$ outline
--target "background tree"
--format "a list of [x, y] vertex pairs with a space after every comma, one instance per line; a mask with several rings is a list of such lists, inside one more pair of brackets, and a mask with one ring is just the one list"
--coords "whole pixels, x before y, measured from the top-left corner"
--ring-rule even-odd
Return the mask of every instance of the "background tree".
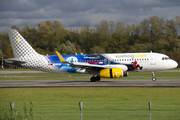
[[7, 55], [10, 55], [7, 53], [11, 51], [7, 51], [7, 49], [10, 44], [10, 43], [9, 39], [8, 34], [4, 33], [0, 33], [0, 48], [2, 52], [2, 53], [4, 56], [2, 57], [7, 58], [12, 57]]
[[55, 48], [56, 48], [63, 43], [66, 42], [66, 37], [67, 37], [69, 33], [68, 34], [68, 30], [65, 29], [59, 21], [48, 21], [40, 23], [38, 25], [39, 38], [41, 42], [40, 43], [38, 47], [42, 48], [40, 49], [45, 49], [49, 51], [53, 51], [54, 49]]
[[150, 30], [150, 38], [152, 43], [154, 43], [154, 42], [159, 40], [160, 39], [165, 39], [164, 30], [165, 25], [164, 27], [165, 22], [164, 19], [160, 19], [158, 16], [154, 16], [149, 18]]
[[57, 49], [56, 47], [54, 51], [58, 51], [62, 54], [75, 54], [76, 53], [76, 49], [74, 45], [74, 44], [69, 41], [67, 41], [59, 46], [58, 47]]
[[1, 49], [0, 50], [0, 60], [3, 56], [3, 53]]
[[[154, 52], [158, 52], [166, 54], [175, 60], [180, 64], [180, 18], [178, 15], [175, 20], [165, 20], [157, 16], [153, 16], [145, 19], [139, 24], [135, 25], [126, 24], [122, 22], [115, 23], [112, 21], [103, 20], [99, 23], [97, 23], [94, 27], [90, 27], [87, 23], [84, 27], [78, 27], [74, 28], [70, 27], [70, 29], [65, 29], [59, 21], [45, 21], [37, 24], [37, 28], [35, 27], [24, 26], [22, 29], [15, 25], [10, 28], [16, 29], [31, 45], [37, 52], [44, 55], [49, 54], [56, 54], [54, 50], [58, 50], [62, 54], [71, 54], [83, 52], [84, 54], [101, 53], [113, 53], [136, 52], [149, 52], [150, 50]], [[9, 38], [7, 33], [0, 33], [0, 47], [1, 55], [3, 54], [4, 58], [10, 58], [14, 57], [13, 54], [12, 48], [10, 44]]]
[[90, 49], [91, 51], [91, 53], [96, 54], [100, 54], [105, 53], [105, 52], [104, 48], [103, 48], [99, 46], [96, 46]]

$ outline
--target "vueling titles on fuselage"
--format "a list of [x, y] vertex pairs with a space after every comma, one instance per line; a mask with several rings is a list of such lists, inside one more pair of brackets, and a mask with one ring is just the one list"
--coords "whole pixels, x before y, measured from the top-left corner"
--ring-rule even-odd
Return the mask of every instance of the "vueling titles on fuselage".
[[123, 54], [121, 55], [115, 55], [116, 58], [129, 58], [133, 59], [134, 58], [138, 58], [147, 57], [146, 54]]

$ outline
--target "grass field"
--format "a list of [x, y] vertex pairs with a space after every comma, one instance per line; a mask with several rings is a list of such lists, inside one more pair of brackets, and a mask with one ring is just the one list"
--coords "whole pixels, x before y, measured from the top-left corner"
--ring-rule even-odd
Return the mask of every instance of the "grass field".
[[159, 119], [172, 120], [180, 119], [180, 88], [130, 88], [132, 87], [126, 88], [117, 88], [96, 87], [92, 88], [84, 87], [77, 87], [75, 88], [69, 87], [67, 88], [15, 88], [9, 89], [11, 88], [6, 88], [0, 89], [0, 108], [5, 109], [5, 110], [9, 109], [9, 103], [15, 101], [15, 109], [21, 112], [23, 111], [24, 102], [26, 102], [28, 108], [30, 107], [28, 103], [32, 100], [33, 106], [33, 114], [35, 119], [39, 119], [40, 117], [44, 120], [45, 119], [57, 119], [61, 118], [66, 119], [75, 119], [73, 120], [79, 119], [80, 115], [78, 102], [83, 101], [83, 118], [87, 120], [95, 119], [99, 120], [100, 119], [113, 119], [111, 120], [118, 119], [142, 119], [140, 120], [148, 119], [149, 115], [148, 108], [148, 102], [151, 101], [152, 103], [152, 119]]
[[[180, 88], [166, 87], [168, 88], [160, 88], [130, 87], [63, 87], [61, 88], [0, 88], [0, 120], [5, 116], [4, 110], [9, 114], [11, 114], [7, 112], [10, 108], [10, 102], [15, 102], [15, 110], [23, 115], [24, 102], [26, 103], [27, 110], [31, 109], [29, 102], [32, 101], [33, 105], [33, 118], [36, 120], [42, 119], [43, 120], [57, 120], [61, 119], [66, 120], [79, 120], [80, 118], [79, 102], [83, 100], [83, 120], [125, 120], [142, 120], [149, 119], [149, 112], [148, 103], [150, 100], [152, 105], [151, 114], [153, 120], [180, 120]], [[33, 79], [44, 79], [49, 75], [51, 79], [53, 78], [58, 79], [62, 78], [67, 79], [68, 74], [61, 74], [41, 73], [36, 74], [19, 74], [19, 76], [45, 76], [45, 78], [39, 77]], [[156, 75], [158, 77], [180, 77], [179, 72], [157, 72]], [[71, 74], [69, 78], [75, 80], [85, 79], [89, 80], [90, 75], [85, 75]], [[140, 73], [130, 73], [130, 77], [152, 77], [150, 72]], [[1, 80], [6, 80], [4, 79], [9, 77], [2, 77]], [[18, 74], [15, 74], [11, 76], [18, 76]], [[16, 78], [12, 78], [13, 80]], [[16, 112], [15, 115], [18, 113]], [[148, 78], [150, 80], [152, 79]]]
[[0, 71], [34, 71], [36, 70], [28, 69], [0, 69]]

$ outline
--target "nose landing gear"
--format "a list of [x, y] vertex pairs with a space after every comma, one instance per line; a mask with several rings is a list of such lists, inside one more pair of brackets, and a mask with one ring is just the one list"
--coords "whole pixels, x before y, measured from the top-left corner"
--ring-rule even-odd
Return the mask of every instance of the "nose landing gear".
[[156, 81], [155, 73], [153, 71], [152, 74], [152, 81]]

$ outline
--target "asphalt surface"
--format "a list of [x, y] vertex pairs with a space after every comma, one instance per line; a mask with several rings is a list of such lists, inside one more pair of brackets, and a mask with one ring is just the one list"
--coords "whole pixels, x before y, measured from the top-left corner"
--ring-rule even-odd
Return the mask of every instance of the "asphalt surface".
[[[17, 88], [32, 87], [30, 88], [37, 87], [180, 87], [180, 78], [178, 77], [163, 77], [167, 79], [168, 80], [159, 80], [155, 81], [149, 80], [113, 80], [115, 79], [104, 80], [97, 82], [91, 82], [88, 80], [31, 80], [33, 81], [29, 80], [23, 81], [24, 80], [8, 81], [0, 81], [0, 88]], [[36, 73], [43, 73], [45, 72], [37, 71], [0, 71], [0, 74], [19, 74]], [[180, 72], [179, 70], [172, 70], [170, 71], [163, 71], [166, 72]], [[15, 77], [25, 77], [23, 76], [12, 76]], [[150, 78], [148, 77], [138, 77], [141, 78]], [[34, 76], [28, 76], [31, 77], [36, 77]], [[38, 76], [41, 77], [43, 76]], [[176, 79], [178, 80], [173, 80]], [[8, 77], [10, 77], [9, 75]], [[26, 77], [28, 77], [27, 75]], [[131, 78], [133, 78], [132, 76]], [[136, 78], [138, 78], [137, 76]]]
[[91, 82], [87, 80], [78, 80], [80, 81], [74, 80], [39, 80], [39, 81], [34, 80], [32, 81], [0, 81], [0, 88], [23, 88], [28, 87], [32, 88], [43, 87], [180, 87], [180, 80], [159, 80], [155, 81], [147, 80], [105, 80], [97, 82]]

